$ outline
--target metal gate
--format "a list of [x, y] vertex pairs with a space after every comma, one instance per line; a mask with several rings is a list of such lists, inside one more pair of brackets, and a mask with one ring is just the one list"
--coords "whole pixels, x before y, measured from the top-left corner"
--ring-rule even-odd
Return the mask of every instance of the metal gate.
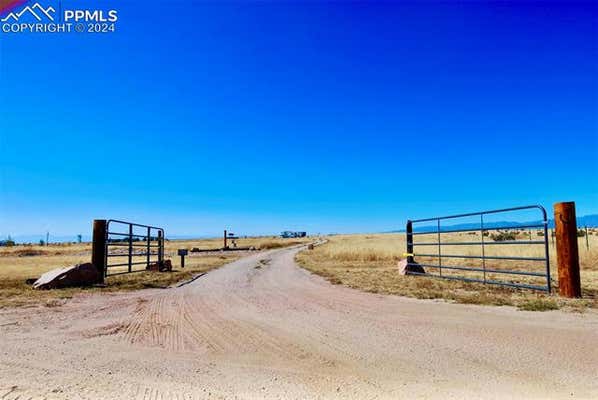
[[[539, 290], [551, 293], [548, 241], [548, 225], [547, 214], [544, 207], [537, 205], [413, 220], [408, 220], [406, 228], [407, 256], [408, 265], [433, 269], [435, 273], [410, 272], [410, 274], [430, 276], [442, 278]], [[524, 210], [538, 210], [540, 214], [537, 220], [532, 222], [514, 223], [510, 222], [488, 223], [485, 217]], [[463, 249], [467, 246], [479, 249], [479, 254], [463, 254], [465, 250], [453, 255], [449, 249], [453, 247]], [[460, 219], [478, 217], [480, 222], [454, 225]], [[492, 249], [500, 248], [505, 249], [512, 249], [493, 253]], [[413, 225], [422, 223], [427, 225], [418, 229]], [[479, 236], [480, 240], [468, 240], [470, 236]], [[523, 230], [526, 237], [522, 240], [519, 233]], [[428, 237], [423, 241], [415, 239]], [[425, 249], [437, 249], [431, 252]], [[413, 251], [421, 248], [421, 252]], [[512, 278], [505, 279], [506, 275]]]
[[[162, 264], [164, 255], [164, 230], [161, 228], [134, 223], [116, 220], [108, 220], [106, 225], [105, 244], [105, 276], [110, 276], [128, 273], [145, 271], [147, 267], [154, 263]], [[138, 268], [143, 264], [143, 268]]]

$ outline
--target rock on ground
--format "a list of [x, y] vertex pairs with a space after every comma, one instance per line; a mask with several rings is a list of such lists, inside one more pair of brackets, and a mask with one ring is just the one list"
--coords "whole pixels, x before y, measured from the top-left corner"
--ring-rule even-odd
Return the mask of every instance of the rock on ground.
[[156, 262], [149, 264], [146, 268], [146, 270], [152, 271], [163, 272], [167, 272], [172, 271], [172, 265], [171, 260], [164, 260], [161, 262]]
[[99, 273], [93, 264], [89, 263], [84, 263], [62, 268], [58, 268], [45, 273], [33, 283], [33, 289], [52, 289], [73, 286], [79, 286], [90, 285], [99, 281]]

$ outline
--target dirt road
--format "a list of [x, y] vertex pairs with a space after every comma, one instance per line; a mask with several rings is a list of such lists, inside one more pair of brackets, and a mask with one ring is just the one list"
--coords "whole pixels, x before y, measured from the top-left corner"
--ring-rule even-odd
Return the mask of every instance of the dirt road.
[[456, 305], [363, 293], [331, 284], [297, 267], [292, 258], [299, 249], [283, 249], [250, 256], [210, 273], [180, 288], [74, 298], [62, 307], [6, 310], [0, 312], [0, 399], [55, 398], [190, 399], [196, 398], [287, 399], [508, 398], [598, 398], [598, 318], [597, 314], [533, 313], [504, 308]]

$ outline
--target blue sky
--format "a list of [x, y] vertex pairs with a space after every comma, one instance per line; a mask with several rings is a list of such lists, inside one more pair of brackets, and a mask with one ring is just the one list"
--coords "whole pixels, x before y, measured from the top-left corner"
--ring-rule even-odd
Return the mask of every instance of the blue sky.
[[[576, 200], [579, 216], [598, 212], [598, 3], [486, 2], [332, 3], [89, 1], [87, 7], [118, 10], [117, 32], [108, 34], [0, 34], [0, 235], [90, 233], [93, 218], [117, 218], [164, 226], [169, 235], [213, 235], [227, 227], [241, 234], [271, 233], [289, 229], [323, 232], [386, 231], [403, 227], [405, 219], [538, 203], [550, 208], [555, 201]], [[63, 8], [83, 3], [63, 0]]]

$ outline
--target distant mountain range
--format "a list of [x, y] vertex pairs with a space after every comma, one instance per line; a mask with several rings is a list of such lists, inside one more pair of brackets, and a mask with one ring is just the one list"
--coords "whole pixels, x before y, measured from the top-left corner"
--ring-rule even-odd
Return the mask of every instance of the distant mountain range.
[[[542, 225], [542, 221], [527, 221], [523, 222], [503, 221], [497, 221], [495, 222], [488, 222], [484, 224], [485, 228], [517, 227], [529, 225]], [[593, 214], [580, 217], [577, 217], [577, 224], [578, 228], [589, 227], [593, 228], [598, 227], [598, 214]], [[480, 223], [464, 223], [462, 224], [458, 224], [442, 226], [441, 227], [440, 231], [462, 229], [480, 229]], [[413, 230], [417, 232], [431, 231], [435, 232], [437, 229], [437, 225], [430, 225], [426, 226], [415, 226]], [[549, 218], [548, 225], [549, 228], [554, 228], [554, 220]], [[390, 231], [390, 233], [405, 232], [405, 229]]]

